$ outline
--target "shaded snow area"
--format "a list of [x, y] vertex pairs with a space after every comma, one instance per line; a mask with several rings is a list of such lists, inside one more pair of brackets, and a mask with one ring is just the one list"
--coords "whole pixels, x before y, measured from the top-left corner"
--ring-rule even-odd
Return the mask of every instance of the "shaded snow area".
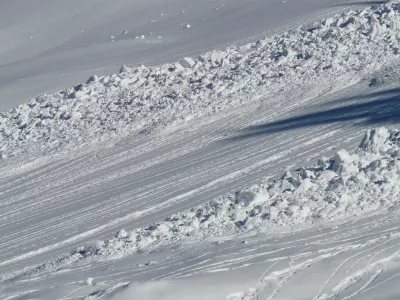
[[174, 214], [163, 221], [155, 223], [149, 226], [129, 231], [120, 230], [113, 239], [92, 242], [39, 266], [3, 276], [1, 281], [5, 282], [74, 265], [76, 263], [113, 260], [131, 254], [158, 251], [162, 247], [174, 245], [184, 242], [206, 240], [223, 236], [275, 232], [283, 228], [323, 223], [334, 220], [342, 220], [346, 218], [379, 213], [385, 211], [397, 209], [399, 204], [400, 187], [398, 183], [400, 179], [400, 132], [381, 127], [367, 132], [360, 145], [359, 149], [351, 153], [341, 150], [336, 153], [334, 157], [329, 159], [323, 158], [319, 160], [318, 165], [299, 169], [294, 175], [287, 170], [280, 180], [269, 180], [221, 197], [186, 211]]
[[41, 96], [0, 115], [0, 141], [3, 161], [10, 157], [21, 161], [25, 157], [41, 156], [105, 140], [111, 137], [146, 132], [237, 106], [245, 102], [255, 101], [271, 96], [284, 98], [289, 95], [298, 94], [304, 97], [312, 97], [358, 81], [385, 64], [389, 64], [398, 57], [398, 36], [400, 32], [400, 5], [390, 3], [357, 11], [350, 11], [308, 26], [240, 47], [232, 46], [223, 51], [212, 51], [198, 58], [184, 58], [177, 63], [148, 67], [143, 66], [132, 69], [122, 67], [120, 74], [99, 77], [93, 76], [87, 82], [53, 94]]

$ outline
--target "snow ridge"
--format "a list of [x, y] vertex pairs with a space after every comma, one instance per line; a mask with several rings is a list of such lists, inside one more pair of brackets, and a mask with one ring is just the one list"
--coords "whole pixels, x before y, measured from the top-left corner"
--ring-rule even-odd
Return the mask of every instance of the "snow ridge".
[[367, 131], [358, 149], [353, 154], [343, 150], [338, 151], [333, 159], [321, 158], [317, 165], [297, 170], [295, 175], [286, 170], [281, 179], [275, 180], [269, 179], [244, 189], [221, 197], [186, 211], [172, 215], [164, 220], [143, 228], [138, 228], [130, 231], [120, 230], [114, 238], [104, 241], [96, 241], [82, 246], [69, 253], [34, 268], [29, 268], [18, 273], [5, 276], [2, 280], [10, 280], [77, 262], [119, 258], [131, 254], [156, 250], [164, 246], [192, 240], [200, 240], [212, 237], [275, 230], [283, 226], [304, 225], [385, 211], [398, 208], [400, 201], [400, 138], [400, 131], [382, 128]]
[[347, 12], [306, 27], [297, 29], [240, 47], [232, 46], [223, 51], [212, 51], [196, 59], [184, 58], [180, 62], [149, 67], [142, 66], [134, 69], [122, 67], [120, 74], [100, 77], [93, 76], [85, 83], [48, 95], [43, 95], [0, 115], [0, 148], [2, 160], [11, 157], [19, 160], [37, 154], [41, 156], [78, 147], [84, 145], [106, 140], [112, 137], [145, 132], [181, 122], [239, 105], [244, 102], [274, 96], [299, 93], [311, 97], [358, 80], [382, 66], [383, 62], [389, 63], [398, 57], [400, 26], [400, 5], [389, 3], [384, 5]]

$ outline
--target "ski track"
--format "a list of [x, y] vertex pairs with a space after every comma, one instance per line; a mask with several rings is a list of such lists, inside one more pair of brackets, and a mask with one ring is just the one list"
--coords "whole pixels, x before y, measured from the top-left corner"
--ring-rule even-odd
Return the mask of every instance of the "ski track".
[[[174, 191], [178, 185], [196, 185], [197, 181], [191, 181], [191, 176], [185, 172], [196, 173], [196, 180], [207, 178], [220, 178], [224, 176], [217, 172], [210, 172], [208, 164], [205, 163], [200, 170], [197, 166], [195, 172], [188, 168], [192, 165], [200, 165], [205, 161], [221, 161], [220, 165], [240, 170], [239, 173], [243, 171], [243, 163], [239, 165], [240, 162], [245, 161], [247, 166], [249, 161], [256, 161], [256, 167], [262, 169], [263, 163], [259, 163], [261, 157], [265, 157], [272, 156], [276, 153], [282, 152], [282, 149], [296, 149], [299, 139], [307, 141], [307, 146], [312, 146], [310, 151], [313, 151], [313, 145], [322, 141], [314, 138], [315, 142], [310, 144], [310, 137], [315, 135], [314, 132], [303, 129], [297, 135], [297, 140], [293, 139], [281, 138], [282, 142], [274, 146], [277, 148], [267, 149], [263, 149], [264, 144], [257, 140], [251, 140], [241, 145], [228, 145], [228, 149], [224, 151], [217, 149], [210, 155], [203, 155], [193, 160], [189, 159], [184, 161], [183, 166], [180, 158], [177, 162], [172, 162], [168, 161], [168, 173], [161, 173], [159, 169], [153, 170], [147, 167], [151, 172], [141, 172], [140, 180], [136, 180], [138, 185], [142, 185], [145, 182], [156, 182], [147, 187], [142, 187], [133, 192], [123, 195], [124, 201], [107, 201], [111, 204], [101, 204], [95, 203], [91, 206], [86, 207], [84, 211], [72, 211], [63, 218], [67, 220], [74, 215], [78, 216], [85, 212], [95, 211], [97, 218], [102, 211], [108, 214], [114, 209], [119, 209], [127, 204], [130, 195], [138, 195], [142, 198], [147, 195], [140, 195], [141, 191], [153, 191], [151, 195], [153, 198], [158, 195], [162, 196], [166, 194], [166, 187], [154, 178], [160, 178], [162, 183], [167, 184], [169, 193]], [[114, 172], [119, 183], [112, 183], [112, 188], [101, 192], [96, 192], [96, 187], [103, 186], [104, 182], [97, 183], [92, 181], [99, 179], [99, 173], [94, 173], [92, 179], [86, 183], [83, 188], [78, 184], [71, 183], [72, 179], [65, 175], [72, 174], [76, 174], [76, 169], [85, 170], [85, 158], [87, 164], [87, 155], [70, 164], [72, 168], [71, 172], [67, 168], [69, 164], [60, 166], [61, 173], [57, 173], [57, 168], [48, 174], [48, 170], [44, 170], [42, 176], [35, 173], [34, 178], [28, 185], [17, 185], [17, 190], [10, 194], [10, 189], [6, 190], [0, 199], [6, 198], [14, 207], [19, 201], [24, 204], [23, 209], [29, 209], [30, 205], [26, 202], [26, 197], [30, 197], [34, 207], [40, 212], [43, 206], [48, 202], [57, 201], [62, 202], [57, 206], [52, 206], [54, 210], [61, 210], [66, 211], [65, 208], [76, 203], [69, 201], [64, 198], [73, 196], [74, 193], [78, 193], [86, 187], [90, 186], [91, 190], [87, 192], [88, 196], [84, 196], [78, 201], [87, 203], [88, 199], [97, 198], [105, 193], [112, 195], [116, 191], [124, 190], [132, 185], [132, 181], [123, 182], [119, 177], [125, 178], [135, 172], [140, 171], [140, 167], [136, 171], [137, 165], [134, 165], [134, 170], [130, 170], [121, 174], [121, 164], [117, 164], [117, 167], [112, 166], [111, 171], [108, 165], [103, 165], [108, 175], [102, 181], [115, 180], [111, 174]], [[167, 175], [171, 172], [175, 172], [179, 174], [180, 169], [191, 170], [181, 173], [184, 181], [173, 183], [171, 188], [170, 178]], [[20, 220], [13, 210], [7, 207], [7, 214], [12, 214], [14, 222], [27, 222], [26, 218], [23, 214]], [[132, 211], [138, 210], [150, 204], [144, 199], [132, 207]], [[35, 189], [32, 189], [38, 181], [41, 183], [38, 193], [34, 194]], [[37, 228], [46, 228], [45, 231], [50, 229], [48, 225], [36, 224]], [[326, 138], [330, 137], [332, 131], [328, 125]], [[29, 189], [30, 195], [23, 194], [20, 189]], [[235, 161], [226, 154], [235, 153]], [[57, 230], [64, 225], [56, 224], [53, 230]], [[30, 214], [36, 219], [35, 211], [30, 210]], [[252, 154], [247, 156], [241, 156], [244, 151]], [[256, 150], [248, 151], [248, 147], [256, 147]], [[159, 203], [160, 199], [155, 197], [154, 203]], [[47, 177], [50, 182], [43, 180], [41, 176]], [[14, 193], [23, 199], [13, 198]], [[57, 174], [62, 177], [59, 182], [57, 179]], [[9, 244], [12, 240], [5, 240], [5, 244]], [[40, 197], [40, 204], [37, 202], [36, 197]], [[125, 165], [129, 164], [129, 159], [125, 160]], [[299, 153], [306, 156], [307, 151]], [[56, 217], [57, 223], [61, 221], [59, 217]], [[270, 163], [270, 159], [265, 159], [266, 163]], [[58, 195], [58, 189], [61, 189], [61, 195]], [[83, 163], [83, 166], [78, 163], [81, 159]], [[229, 174], [226, 181], [232, 178]], [[99, 212], [99, 206], [103, 206], [101, 210]], [[107, 160], [113, 161], [113, 157]], [[207, 183], [212, 187], [214, 184]], [[171, 155], [164, 156], [171, 158]], [[179, 167], [174, 167], [177, 163]], [[35, 236], [30, 236], [31, 240]], [[4, 246], [0, 243], [0, 248]], [[158, 189], [154, 191], [157, 185]], [[133, 164], [137, 161], [133, 160]], [[74, 187], [71, 191], [70, 187]], [[51, 189], [51, 193], [47, 192]], [[276, 160], [280, 158], [279, 155]], [[39, 232], [36, 234], [43, 234]], [[215, 184], [219, 187], [218, 183]]]
[[[297, 104], [266, 112], [257, 108], [234, 112], [236, 121], [232, 130], [231, 124], [220, 117], [210, 118], [207, 124], [190, 124], [171, 131], [166, 138], [158, 136], [151, 140], [141, 137], [136, 140], [119, 142], [113, 147], [69, 159], [65, 158], [51, 162], [47, 165], [31, 168], [16, 180], [14, 175], [3, 175], [1, 183], [3, 187], [0, 199], [2, 206], [0, 213], [2, 239], [0, 243], [1, 272], [5, 274], [46, 260], [50, 257], [62, 254], [86, 241], [108, 237], [120, 228], [144, 226], [171, 214], [189, 208], [246, 184], [266, 175], [280, 175], [283, 166], [304, 164], [304, 159], [312, 154], [316, 157], [330, 154], [330, 145], [356, 146], [366, 127], [353, 125], [353, 121], [298, 128], [293, 131], [285, 131], [255, 138], [245, 138], [230, 144], [226, 131], [234, 136], [249, 124], [278, 119], [319, 109], [336, 99], [351, 95], [370, 94], [372, 90], [361, 83], [357, 87], [358, 93], [354, 93], [355, 87], [321, 98], [313, 99]], [[383, 248], [381, 252], [374, 252], [375, 248], [383, 247], [389, 241], [379, 244], [380, 236], [399, 230], [396, 221], [382, 222], [383, 229], [370, 231], [367, 225], [346, 224], [338, 230], [317, 231], [308, 237], [301, 237], [291, 234], [291, 240], [278, 244], [259, 238], [242, 238], [250, 241], [242, 247], [241, 240], [224, 242], [198, 255], [193, 254], [183, 259], [180, 254], [188, 255], [191, 250], [184, 249], [177, 256], [167, 257], [150, 268], [146, 265], [134, 271], [128, 266], [112, 266], [113, 272], [106, 276], [108, 282], [127, 280], [175, 280], [200, 276], [204, 274], [224, 274], [228, 271], [255, 269], [254, 276], [260, 276], [259, 293], [266, 299], [280, 299], [280, 294], [290, 290], [290, 283], [313, 265], [320, 265], [344, 253], [349, 253], [329, 276], [310, 297], [316, 299], [329, 291], [338, 283], [335, 274], [351, 277], [365, 259], [369, 259], [367, 266], [375, 261], [377, 256], [392, 248]], [[288, 273], [271, 292], [268, 278], [274, 271], [286, 268]], [[353, 291], [354, 297], [378, 282], [384, 272], [376, 275], [367, 283]], [[77, 273], [96, 272], [93, 266], [87, 265], [73, 269]], [[13, 281], [13, 285], [33, 290], [28, 281]], [[33, 282], [37, 284], [46, 278], [39, 275]], [[361, 101], [373, 101], [377, 97], [366, 98]], [[392, 246], [394, 251], [399, 248], [397, 244]], [[7, 285], [3, 290], [14, 289]], [[262, 271], [262, 265], [268, 266]], [[316, 256], [315, 251], [322, 253]]]
[[[95, 265], [87, 265], [62, 272], [56, 272], [51, 275], [52, 280], [73, 286], [76, 291], [86, 287], [76, 279], [84, 280], [87, 275], [92, 273], [105, 274], [95, 278], [96, 282], [108, 282], [107, 286], [113, 282], [150, 280], [179, 280], [211, 274], [226, 276], [227, 272], [241, 271], [246, 273], [250, 270], [255, 273], [253, 277], [260, 276], [261, 280], [257, 287], [260, 295], [259, 299], [284, 299], [297, 288], [295, 282], [307, 276], [310, 269], [331, 271], [318, 275], [323, 278], [312, 277], [317, 283], [309, 283], [310, 297], [314, 292], [314, 299], [350, 299], [395, 278], [398, 274], [385, 278], [385, 269], [370, 273], [370, 265], [385, 261], [393, 261], [400, 249], [399, 235], [389, 238], [387, 232], [395, 232], [393, 226], [400, 223], [399, 217], [395, 214], [385, 215], [360, 221], [345, 223], [334, 229], [327, 227], [310, 231], [300, 231], [292, 234], [267, 238], [260, 236], [246, 239], [248, 244], [243, 244], [242, 240], [231, 239], [218, 243], [208, 243], [183, 245], [175, 250], [159, 253], [157, 259], [149, 254], [141, 256], [128, 257], [123, 261], [105, 262]], [[40, 287], [50, 279], [45, 276], [39, 276], [26, 281], [14, 282], [4, 290], [24, 287], [34, 295], [33, 286]], [[356, 225], [358, 241], [348, 243], [348, 236], [353, 238]], [[358, 266], [360, 259], [370, 257], [370, 263]], [[359, 280], [347, 284], [358, 273]], [[333, 292], [332, 296], [325, 298], [319, 296]], [[150, 265], [146, 259], [155, 258]], [[58, 297], [66, 297], [71, 291]], [[280, 280], [274, 284], [275, 278]]]
[[[0, 174], [0, 278], [39, 264], [92, 240], [109, 238], [122, 228], [138, 228], [256, 182], [265, 176], [280, 176], [283, 169], [306, 165], [322, 155], [328, 156], [340, 147], [351, 150], [355, 148], [371, 122], [359, 114], [344, 120], [324, 121], [325, 115], [313, 117], [313, 113], [338, 109], [353, 104], [361, 105], [400, 96], [396, 83], [368, 87], [368, 81], [362, 81], [352, 86], [314, 98], [298, 99], [281, 103], [273, 100], [254, 103], [199, 120], [195, 120], [151, 134], [131, 137], [100, 148], [41, 161]], [[224, 286], [234, 287], [241, 291], [254, 286], [260, 299], [276, 300], [295, 299], [331, 300], [336, 299], [363, 299], [385, 284], [393, 288], [399, 275], [400, 241], [400, 218], [395, 211], [359, 220], [343, 220], [338, 224], [322, 224], [309, 228], [283, 228], [282, 231], [220, 238], [169, 246], [158, 252], [128, 256], [123, 259], [88, 262], [21, 276], [4, 282], [0, 288], [0, 299], [80, 299], [96, 291], [111, 292], [129, 282], [204, 280], [209, 276]], [[295, 123], [289, 131], [284, 126], [275, 132], [257, 132], [254, 136], [247, 129], [252, 126], [283, 120], [290, 124], [290, 118], [308, 114], [313, 122]], [[392, 113], [400, 108], [391, 101], [387, 107], [379, 106], [381, 118], [372, 121], [374, 127], [398, 124]], [[365, 105], [361, 110], [372, 112], [377, 107]], [[240, 43], [252, 40], [264, 33], [260, 32]], [[93, 276], [95, 285], [85, 283], [87, 278]], [[303, 285], [307, 286], [300, 295], [297, 288]], [[320, 14], [330, 14], [334, 9], [328, 9]], [[289, 29], [298, 23], [287, 24]]]

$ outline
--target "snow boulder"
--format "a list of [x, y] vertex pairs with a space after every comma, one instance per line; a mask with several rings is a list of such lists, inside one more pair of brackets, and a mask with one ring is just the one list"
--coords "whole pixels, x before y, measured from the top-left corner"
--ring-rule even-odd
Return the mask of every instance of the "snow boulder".
[[243, 206], [247, 206], [252, 202], [253, 202], [256, 197], [256, 194], [250, 191], [239, 191], [235, 193], [235, 203]]
[[330, 170], [323, 170], [325, 171], [321, 172], [317, 179], [320, 182], [328, 182], [332, 180], [334, 178], [338, 176], [336, 173]]
[[372, 152], [378, 152], [379, 150], [385, 143], [390, 136], [390, 132], [387, 128], [381, 127], [380, 128], [372, 129], [368, 130], [364, 136], [364, 137], [359, 147], [365, 150], [369, 150]]
[[194, 66], [196, 63], [192, 58], [188, 57], [184, 57], [181, 61], [182, 66], [186, 68], [190, 68]]
[[298, 195], [306, 193], [309, 189], [311, 189], [315, 187], [315, 185], [309, 178], [305, 178], [301, 183], [299, 186], [294, 192], [295, 195]]
[[96, 255], [100, 254], [104, 246], [104, 242], [99, 240], [94, 240], [96, 241], [89, 242], [82, 246], [77, 248], [76, 251], [78, 253], [85, 257], [88, 256]]
[[354, 157], [347, 152], [348, 151], [342, 149], [338, 151], [335, 155], [335, 161], [333, 165], [333, 168], [335, 172], [339, 175], [343, 175], [347, 173], [359, 172], [358, 171], [358, 167], [353, 164], [354, 160]]

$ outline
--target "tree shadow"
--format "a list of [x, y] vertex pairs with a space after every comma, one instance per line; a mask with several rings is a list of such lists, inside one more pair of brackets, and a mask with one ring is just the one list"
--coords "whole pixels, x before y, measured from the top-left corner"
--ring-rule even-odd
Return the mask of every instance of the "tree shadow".
[[362, 96], [357, 96], [336, 100], [319, 105], [320, 108], [325, 107], [330, 104], [336, 104], [340, 102], [341, 106], [326, 109], [308, 113], [298, 116], [283, 119], [276, 121], [248, 127], [241, 131], [239, 135], [228, 139], [231, 140], [244, 139], [287, 131], [305, 127], [311, 127], [325, 124], [352, 121], [355, 126], [362, 126], [378, 124], [392, 125], [400, 122], [400, 89], [391, 89], [373, 93]]

